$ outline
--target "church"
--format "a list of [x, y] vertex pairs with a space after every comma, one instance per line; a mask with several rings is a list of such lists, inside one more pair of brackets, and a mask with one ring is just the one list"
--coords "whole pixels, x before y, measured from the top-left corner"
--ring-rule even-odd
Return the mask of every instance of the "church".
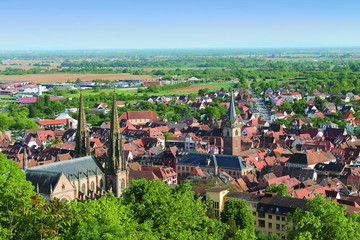
[[45, 197], [47, 201], [57, 198], [64, 201], [69, 201], [73, 200], [84, 201], [91, 199], [97, 199], [110, 190], [115, 196], [120, 197], [123, 191], [127, 186], [129, 182], [127, 164], [123, 158], [122, 141], [122, 135], [120, 131], [119, 120], [116, 101], [116, 96], [114, 92], [108, 148], [107, 158], [105, 162], [105, 167], [102, 166], [95, 157], [90, 155], [90, 142], [89, 133], [86, 122], [84, 103], [82, 93], [80, 95], [80, 101], [78, 123], [75, 141], [75, 158], [71, 160], [60, 162], [55, 162], [50, 164], [27, 168], [27, 160], [26, 151], [24, 151], [24, 170], [26, 175], [26, 179], [32, 182], [35, 187], [36, 191]]
[[182, 181], [194, 173], [195, 168], [200, 168], [211, 176], [218, 176], [223, 172], [236, 179], [240, 177], [254, 172], [254, 167], [245, 161], [241, 156], [241, 131], [243, 124], [242, 120], [238, 118], [235, 108], [233, 91], [232, 91], [230, 106], [226, 118], [222, 124], [222, 135], [224, 142], [224, 154], [198, 153], [194, 152], [190, 152], [184, 155], [184, 157], [176, 164], [176, 170], [178, 174], [178, 178]]

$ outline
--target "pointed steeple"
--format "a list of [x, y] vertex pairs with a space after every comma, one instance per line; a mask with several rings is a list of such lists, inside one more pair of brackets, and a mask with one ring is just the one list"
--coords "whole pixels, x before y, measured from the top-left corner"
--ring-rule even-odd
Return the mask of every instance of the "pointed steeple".
[[106, 167], [105, 167], [108, 174], [115, 173], [116, 169], [122, 171], [126, 169], [125, 162], [123, 161], [122, 140], [122, 135], [120, 130], [118, 112], [117, 107], [115, 89], [114, 91], [113, 102], [111, 120], [110, 132], [109, 139], [108, 158], [106, 162]]
[[234, 94], [232, 90], [231, 94], [231, 98], [230, 105], [228, 112], [228, 117], [227, 115], [228, 120], [232, 121], [232, 122], [237, 120], [237, 117], [235, 108], [234, 99]]
[[23, 144], [23, 169], [25, 172], [28, 168], [28, 163], [27, 152], [27, 148], [26, 144]]
[[81, 91], [80, 96], [79, 113], [78, 118], [78, 122], [75, 140], [76, 143], [75, 148], [75, 155], [76, 157], [89, 156], [90, 154], [90, 144], [89, 133], [87, 130], [86, 118], [82, 93]]

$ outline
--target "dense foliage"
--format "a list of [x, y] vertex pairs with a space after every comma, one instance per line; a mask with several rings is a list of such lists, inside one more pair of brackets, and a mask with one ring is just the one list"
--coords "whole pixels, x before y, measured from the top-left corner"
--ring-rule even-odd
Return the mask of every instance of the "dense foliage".
[[318, 195], [313, 199], [308, 200], [307, 205], [308, 210], [304, 211], [298, 208], [293, 215], [292, 213], [290, 220], [295, 222], [297, 229], [296, 231], [289, 231], [290, 237], [296, 240], [318, 240], [337, 239], [341, 240], [352, 239], [360, 239], [360, 215], [356, 212], [351, 215], [348, 214], [346, 210], [346, 206], [341, 207], [337, 202], [325, 198], [321, 195]]

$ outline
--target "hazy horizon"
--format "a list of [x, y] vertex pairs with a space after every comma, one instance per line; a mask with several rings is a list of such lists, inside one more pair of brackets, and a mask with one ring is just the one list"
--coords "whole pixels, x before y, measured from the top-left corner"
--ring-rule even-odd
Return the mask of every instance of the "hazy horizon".
[[41, 0], [30, 2], [23, 0], [5, 1], [0, 10], [0, 20], [3, 24], [0, 35], [0, 51], [71, 50], [150, 49], [174, 49], [253, 48], [282, 48], [355, 47], [360, 46], [360, 33], [359, 29], [360, 21], [358, 10], [360, 2], [356, 1], [341, 2], [332, 0], [309, 1], [311, 0], [297, 1], [280, 0], [270, 1], [261, 0], [253, 1], [236, 0], [218, 1], [206, 1], [202, 0], [194, 1], [185, 0], [178, 3], [159, 0], [150, 2], [141, 0], [135, 2], [106, 0], [101, 2], [92, 0], [86, 1], [70, 1], [52, 2], [50, 6], [47, 1]]

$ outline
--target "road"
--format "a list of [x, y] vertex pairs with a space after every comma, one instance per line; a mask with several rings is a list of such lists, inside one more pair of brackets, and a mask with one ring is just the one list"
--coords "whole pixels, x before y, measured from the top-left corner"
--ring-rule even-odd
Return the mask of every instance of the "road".
[[264, 103], [263, 99], [257, 95], [252, 92], [250, 85], [250, 82], [249, 84], [248, 93], [252, 98], [256, 104], [257, 108], [257, 109], [260, 113], [262, 117], [260, 118], [263, 120], [270, 122], [271, 118], [271, 112]]

